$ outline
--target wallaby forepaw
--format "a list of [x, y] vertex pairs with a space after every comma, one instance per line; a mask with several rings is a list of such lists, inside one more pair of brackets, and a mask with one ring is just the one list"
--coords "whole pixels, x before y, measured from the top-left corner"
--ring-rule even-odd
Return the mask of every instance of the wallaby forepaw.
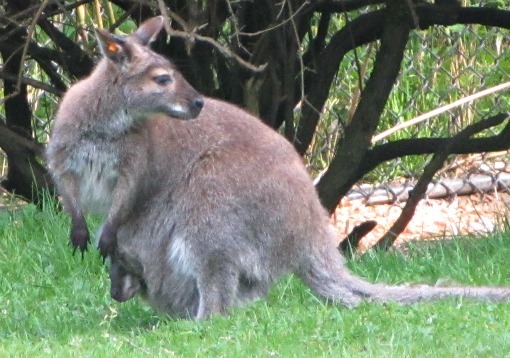
[[90, 243], [90, 239], [88, 231], [86, 227], [82, 228], [73, 227], [71, 228], [70, 239], [70, 243], [73, 249], [73, 256], [77, 249], [81, 250], [80, 251], [83, 259], [84, 252], [87, 251], [88, 243]]
[[112, 256], [116, 249], [116, 232], [107, 225], [105, 225], [101, 233], [98, 245], [98, 248], [100, 255], [103, 259], [103, 262], [108, 256]]
[[111, 256], [115, 249], [115, 245], [112, 243], [108, 243], [101, 240], [100, 240], [98, 245], [98, 249], [101, 257], [102, 257], [103, 261], [108, 257]]

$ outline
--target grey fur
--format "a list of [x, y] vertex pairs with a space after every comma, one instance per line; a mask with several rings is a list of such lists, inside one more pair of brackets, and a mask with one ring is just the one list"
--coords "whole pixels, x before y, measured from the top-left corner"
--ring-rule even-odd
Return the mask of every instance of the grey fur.
[[[289, 273], [296, 273], [315, 292], [326, 299], [351, 307], [366, 299], [379, 302], [394, 301], [405, 303], [442, 298], [446, 296], [462, 296], [506, 301], [510, 296], [510, 287], [469, 287], [393, 286], [369, 283], [351, 274], [345, 266], [345, 259], [337, 249], [336, 236], [327, 213], [322, 207], [301, 158], [285, 139], [258, 119], [237, 107], [215, 99], [205, 98], [203, 108], [197, 118], [185, 121], [162, 114], [148, 114], [120, 133], [104, 125], [118, 111], [90, 110], [90, 106], [107, 94], [101, 88], [91, 92], [85, 88], [95, 88], [105, 82], [110, 91], [122, 91], [124, 84], [114, 84], [104, 73], [106, 66], [119, 70], [104, 58], [90, 78], [73, 87], [63, 100], [49, 150], [50, 164], [66, 203], [72, 202], [70, 213], [76, 217], [80, 190], [69, 191], [67, 183], [80, 182], [80, 160], [100, 169], [107, 166], [105, 158], [117, 158], [114, 174], [98, 177], [96, 184], [113, 190], [113, 195], [102, 205], [121, 218], [114, 227], [118, 245], [108, 252], [112, 257], [111, 274], [113, 295], [120, 300], [129, 299], [139, 288], [147, 300], [160, 312], [181, 317], [200, 319], [216, 314], [224, 314], [231, 307], [265, 297], [270, 286], [277, 278]], [[147, 47], [136, 45], [141, 55], [161, 59]], [[123, 66], [137, 65], [135, 56], [123, 61]], [[111, 139], [89, 143], [98, 136], [99, 131]], [[79, 222], [73, 219], [73, 230], [83, 229]], [[116, 97], [115, 109], [126, 107]], [[173, 95], [182, 95], [178, 86], [181, 76], [178, 80]], [[186, 97], [197, 98], [195, 94], [187, 87]], [[78, 147], [73, 144], [90, 132]], [[132, 36], [124, 40], [128, 44], [137, 39]], [[121, 183], [123, 175], [129, 179]]]

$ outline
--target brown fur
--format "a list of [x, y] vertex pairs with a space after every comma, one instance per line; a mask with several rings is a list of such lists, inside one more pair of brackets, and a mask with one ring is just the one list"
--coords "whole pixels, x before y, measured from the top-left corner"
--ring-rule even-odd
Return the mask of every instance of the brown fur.
[[[318, 294], [326, 299], [352, 307], [365, 299], [382, 302], [389, 301], [408, 303], [451, 296], [463, 296], [506, 301], [510, 296], [510, 288], [470, 287], [393, 286], [369, 283], [351, 274], [345, 266], [345, 260], [337, 248], [335, 233], [327, 213], [323, 208], [301, 159], [290, 143], [255, 117], [235, 106], [215, 99], [205, 98], [203, 108], [197, 118], [186, 121], [174, 118], [154, 106], [154, 114], [148, 113], [130, 128], [104, 145], [76, 147], [74, 142], [103, 123], [111, 113], [99, 108], [90, 115], [90, 106], [106, 94], [103, 90], [87, 91], [111, 80], [123, 68], [112, 64], [116, 59], [104, 58], [90, 78], [72, 88], [62, 102], [49, 150], [50, 164], [73, 219], [73, 230], [82, 230], [80, 204], [80, 174], [74, 169], [83, 157], [98, 161], [105, 156], [110, 157], [111, 147], [120, 159], [116, 165], [117, 179], [110, 184], [113, 194], [107, 203], [106, 226], [114, 227], [118, 245], [106, 253], [111, 255], [112, 296], [120, 300], [128, 299], [140, 288], [145, 298], [159, 311], [168, 314], [199, 319], [227, 312], [229, 308], [264, 296], [275, 279], [289, 273], [295, 273]], [[169, 96], [186, 97], [192, 101], [198, 97], [175, 71], [177, 81]], [[139, 66], [138, 55], [159, 58], [148, 47], [135, 45], [140, 50], [123, 65]], [[123, 91], [123, 83], [112, 84], [109, 91]], [[108, 177], [97, 178], [101, 186], [107, 186]], [[125, 39], [127, 46], [136, 39], [136, 35]], [[138, 31], [149, 32], [144, 23]], [[114, 105], [120, 109], [126, 106], [118, 101]], [[153, 28], [149, 38], [153, 37], [159, 29]], [[113, 69], [109, 72], [103, 72], [107, 66]], [[117, 218], [110, 225], [112, 215]], [[110, 135], [106, 128], [103, 135]]]

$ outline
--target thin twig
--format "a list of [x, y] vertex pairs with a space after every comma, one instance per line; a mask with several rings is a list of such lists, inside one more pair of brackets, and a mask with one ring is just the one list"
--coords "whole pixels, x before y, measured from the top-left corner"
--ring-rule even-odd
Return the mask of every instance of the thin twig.
[[[29, 85], [35, 88], [37, 88], [56, 95], [61, 97], [64, 92], [59, 90], [55, 87], [47, 84], [43, 82], [35, 80], [34, 79], [22, 76], [21, 79], [21, 83]], [[13, 81], [17, 81], [20, 77], [13, 75], [9, 74], [3, 71], [0, 71], [0, 78], [1, 78]], [[0, 104], [2, 104], [4, 99], [0, 100]]]
[[[170, 15], [166, 6], [162, 0], [158, 0], [161, 13], [165, 19], [165, 28], [169, 36], [173, 36], [185, 39], [189, 41], [199, 41], [207, 43], [211, 45], [218, 50], [220, 54], [229, 59], [233, 59], [234, 60], [247, 69], [253, 72], [263, 72], [267, 66], [267, 63], [258, 66], [252, 64], [238, 56], [230, 50], [220, 44], [212, 38], [200, 35], [195, 32], [185, 32], [172, 29], [170, 25], [170, 18], [175, 19], [176, 14]], [[179, 17], [179, 23], [183, 28], [187, 28], [189, 26]]]
[[295, 13], [291, 14], [288, 19], [286, 19], [283, 21], [271, 27], [259, 31], [247, 33], [245, 32], [240, 32], [239, 34], [243, 36], [248, 36], [248, 37], [261, 35], [262, 34], [276, 29], [284, 25], [288, 22], [293, 21], [293, 18], [297, 16], [308, 4], [309, 6], [309, 1], [305, 1], [296, 11]]
[[379, 141], [398, 131], [411, 126], [420, 122], [425, 121], [435, 116], [454, 108], [473, 101], [485, 96], [510, 88], [510, 81], [497, 85], [467, 96], [447, 105], [441, 106], [431, 111], [407, 121], [387, 130], [380, 133], [372, 138], [372, 143]]
[[34, 32], [35, 28], [40, 17], [49, 1], [50, 0], [44, 0], [34, 16], [32, 21], [29, 26], [27, 30], [27, 39], [23, 47], [20, 63], [20, 70], [18, 74], [16, 86], [19, 88], [22, 82], [22, 74], [25, 60], [27, 55], [29, 44]]
[[299, 42], [299, 36], [297, 26], [294, 20], [295, 16], [298, 12], [294, 13], [293, 12], [291, 1], [287, 1], [287, 5], [289, 9], [290, 16], [289, 17], [290, 21], [297, 45], [297, 51], [301, 74], [300, 79], [301, 100], [305, 98], [305, 86], [304, 79], [305, 67], [303, 59], [303, 54]]

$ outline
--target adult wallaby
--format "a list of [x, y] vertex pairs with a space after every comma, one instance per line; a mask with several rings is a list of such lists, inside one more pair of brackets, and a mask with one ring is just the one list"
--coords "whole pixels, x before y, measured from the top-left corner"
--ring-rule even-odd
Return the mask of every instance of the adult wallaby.
[[146, 22], [132, 35], [126, 38], [113, 35], [103, 30], [96, 31], [103, 57], [90, 76], [72, 86], [62, 100], [53, 125], [51, 140], [47, 148], [47, 161], [62, 199], [64, 208], [71, 214], [72, 223], [70, 236], [72, 247], [85, 251], [90, 238], [83, 213], [96, 212], [105, 215], [105, 222], [102, 227], [99, 243], [101, 253], [105, 258], [114, 250], [117, 227], [122, 224], [128, 213], [143, 205], [147, 196], [156, 195], [159, 190], [156, 163], [150, 158], [153, 154], [145, 143], [148, 130], [147, 117], [154, 113], [163, 113], [173, 118], [188, 119], [196, 117], [203, 106], [203, 97], [194, 90], [168, 60], [149, 50], [147, 46], [159, 32], [164, 23], [160, 16]]
[[[73, 221], [72, 243], [83, 250], [87, 239], [81, 206], [88, 202], [99, 203], [108, 213], [105, 225], [117, 236], [117, 243], [106, 251], [111, 257], [112, 296], [121, 301], [129, 299], [138, 289], [156, 309], [167, 314], [198, 319], [227, 312], [229, 308], [264, 296], [275, 279], [287, 273], [295, 273], [319, 295], [352, 308], [363, 300], [409, 303], [448, 296], [465, 296], [504, 301], [510, 297], [510, 288], [470, 287], [393, 286], [370, 283], [350, 273], [345, 265], [345, 260], [337, 248], [336, 235], [299, 155], [285, 139], [258, 119], [237, 107], [221, 101], [197, 95], [167, 61], [151, 51], [146, 45], [161, 29], [162, 19], [156, 18], [144, 23], [134, 35], [121, 38], [99, 31], [105, 57], [89, 78], [74, 86], [63, 99], [49, 149], [50, 165]], [[164, 89], [157, 99], [152, 95], [161, 85]], [[185, 121], [180, 118], [196, 117], [203, 103], [203, 108], [195, 119]], [[141, 81], [141, 85], [131, 86], [130, 80]]]

